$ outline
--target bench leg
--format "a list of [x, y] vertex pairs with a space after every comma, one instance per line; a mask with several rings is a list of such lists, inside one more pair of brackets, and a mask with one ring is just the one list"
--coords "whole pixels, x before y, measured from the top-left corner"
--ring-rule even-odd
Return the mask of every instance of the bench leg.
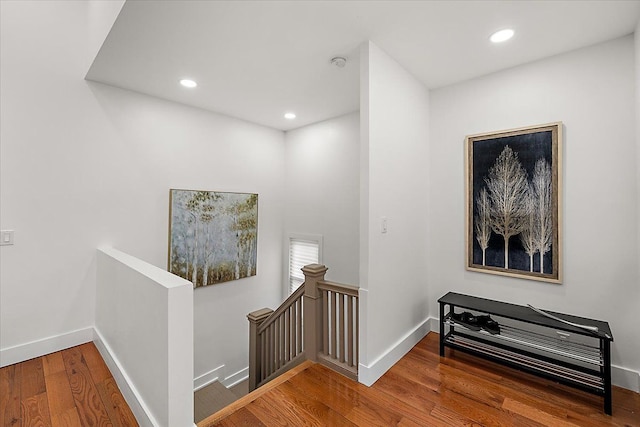
[[444, 357], [445, 353], [444, 344], [444, 329], [445, 331], [444, 324], [444, 304], [440, 302], [440, 315], [439, 319], [440, 327], [440, 357]]
[[612, 396], [611, 373], [611, 366], [610, 345], [610, 341], [602, 339], [603, 347], [604, 377], [604, 412], [608, 415], [612, 415]]

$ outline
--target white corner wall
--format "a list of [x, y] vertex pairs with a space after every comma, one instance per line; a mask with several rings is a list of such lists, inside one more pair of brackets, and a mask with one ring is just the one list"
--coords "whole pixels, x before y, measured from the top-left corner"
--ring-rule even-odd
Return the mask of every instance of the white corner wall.
[[[429, 90], [384, 52], [369, 41], [361, 49], [361, 197], [360, 294], [360, 354], [359, 381], [369, 386], [428, 332], [428, 302], [426, 272], [431, 262], [426, 256], [427, 234], [427, 206], [429, 145]], [[381, 233], [381, 221], [383, 217], [387, 219], [387, 233]]]
[[258, 276], [194, 290], [195, 376], [208, 381], [213, 373], [223, 381], [246, 368], [248, 357], [248, 329], [246, 314], [261, 307], [275, 307], [281, 296], [284, 183], [284, 132], [108, 86], [85, 81], [90, 28], [89, 2], [79, 1], [35, 2], [1, 2], [0, 32], [0, 227], [15, 230], [15, 245], [0, 247], [0, 361], [5, 364], [5, 354], [23, 360], [90, 340], [95, 310], [96, 268], [95, 248], [104, 245], [116, 247], [164, 270], [167, 261], [169, 188], [181, 188], [259, 193]]
[[[635, 105], [636, 143], [636, 167], [637, 209], [637, 221], [640, 221], [640, 20], [636, 27], [634, 35], [635, 57], [635, 91], [636, 101]], [[639, 225], [637, 230], [638, 252], [636, 261], [637, 271], [637, 277], [636, 284], [640, 287], [640, 227]], [[640, 392], [640, 361], [637, 362], [638, 368], [636, 369], [639, 373], [637, 386], [635, 390]], [[637, 302], [636, 312], [640, 312], [640, 297]], [[640, 342], [640, 333], [636, 332], [636, 343]], [[640, 347], [636, 352], [640, 354]]]
[[[637, 212], [640, 217], [640, 20], [636, 27], [634, 35], [635, 57], [635, 94], [636, 98], [635, 109], [636, 139], [636, 151], [637, 155], [636, 159], [637, 177], [637, 183], [638, 195], [637, 199], [638, 203]], [[640, 283], [640, 255], [637, 263], [638, 271], [638, 277]], [[640, 227], [638, 227], [638, 250], [640, 253]], [[639, 303], [638, 311], [640, 311], [640, 300]], [[640, 388], [640, 382], [639, 384], [639, 390]]]
[[89, 39], [88, 48], [88, 57], [85, 69], [88, 70], [96, 57], [124, 5], [126, 0], [112, 0], [108, 1], [100, 0], [85, 0], [88, 4], [87, 6]]
[[112, 248], [104, 247], [97, 250], [97, 280], [95, 329], [96, 333], [96, 343], [139, 423], [151, 426], [190, 426], [193, 422], [193, 285], [188, 281]]
[[[356, 112], [290, 131], [285, 133], [286, 196], [285, 219], [285, 233], [314, 234], [323, 236], [323, 262], [329, 269], [326, 276], [328, 280], [355, 285], [359, 284], [359, 168], [359, 113]], [[285, 241], [283, 268], [287, 269], [288, 255]], [[286, 282], [286, 270], [282, 280]]]
[[[615, 339], [612, 350], [615, 383], [637, 391], [640, 368], [640, 337], [637, 326], [637, 314], [640, 308], [638, 257], [639, 195], [636, 125], [638, 118], [634, 96], [634, 49], [632, 35], [451, 86], [432, 91], [430, 108], [429, 211], [429, 261], [430, 311], [434, 317], [438, 316], [437, 299], [450, 290], [520, 304], [528, 303], [542, 308], [609, 321]], [[464, 188], [464, 135], [552, 122], [564, 122], [563, 254], [564, 282], [558, 285], [465, 271], [464, 266], [465, 225]]]

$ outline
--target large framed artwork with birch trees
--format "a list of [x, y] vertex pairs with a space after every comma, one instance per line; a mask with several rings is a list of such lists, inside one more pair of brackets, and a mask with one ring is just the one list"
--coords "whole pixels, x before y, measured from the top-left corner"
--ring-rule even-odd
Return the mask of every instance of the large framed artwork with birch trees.
[[465, 139], [467, 184], [466, 199], [467, 224], [466, 241], [466, 264], [467, 270], [556, 283], [561, 283], [561, 234], [562, 122], [469, 136]]
[[258, 194], [171, 189], [170, 195], [169, 255], [168, 260], [169, 271], [192, 282], [195, 288], [243, 278], [256, 275], [257, 265]]

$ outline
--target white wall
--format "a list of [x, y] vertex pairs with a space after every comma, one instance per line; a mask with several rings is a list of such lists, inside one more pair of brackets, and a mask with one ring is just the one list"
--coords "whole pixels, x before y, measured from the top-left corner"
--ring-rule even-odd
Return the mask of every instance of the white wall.
[[[635, 56], [635, 94], [636, 98], [635, 109], [636, 139], [636, 164], [637, 172], [636, 183], [638, 192], [637, 195], [637, 212], [640, 217], [640, 20], [636, 27], [634, 36]], [[638, 269], [638, 282], [640, 282], [640, 227], [638, 227], [638, 259], [635, 261]], [[640, 376], [638, 379], [638, 389], [640, 392]], [[637, 311], [640, 312], [640, 301], [638, 301], [639, 306]], [[640, 332], [639, 334], [637, 341], [640, 341]]]
[[222, 379], [247, 367], [248, 333], [246, 313], [265, 306], [273, 307], [279, 301], [281, 283], [284, 183], [284, 136], [283, 132], [84, 80], [89, 29], [88, 2], [1, 2], [0, 63], [0, 133], [0, 217], [2, 229], [15, 229], [15, 245], [1, 247], [0, 272], [0, 358], [7, 350], [34, 358], [32, 341], [43, 340], [54, 344], [48, 351], [75, 344], [60, 338], [71, 334], [76, 341], [86, 339], [86, 334], [72, 334], [94, 326], [96, 247], [109, 244], [164, 269], [167, 257], [169, 188], [181, 188], [259, 193], [258, 276], [194, 290], [195, 336], [195, 376], [213, 373]]
[[[640, 20], [636, 27], [634, 36], [635, 56], [635, 93], [636, 97], [635, 110], [636, 138], [636, 165], [637, 207], [637, 214], [640, 218]], [[636, 283], [640, 284], [640, 225], [638, 228], [638, 252], [636, 260], [638, 278]], [[636, 390], [640, 392], [640, 373], [638, 377], [638, 382]], [[640, 333], [636, 332], [636, 343], [640, 342]], [[635, 312], [640, 312], [640, 298], [638, 298], [638, 305]], [[635, 370], [640, 372], [640, 368]], [[640, 347], [637, 352], [640, 353]]]
[[[426, 260], [427, 216], [429, 117], [429, 96], [426, 88], [389, 56], [370, 42], [364, 44], [361, 51], [361, 167], [364, 171], [361, 177], [361, 219], [360, 324], [360, 381], [366, 384], [372, 383], [425, 333], [426, 320], [428, 316], [427, 281], [425, 272], [430, 261]], [[388, 233], [381, 233], [381, 217], [387, 217]]]
[[[609, 321], [615, 339], [612, 349], [613, 364], [640, 372], [640, 342], [636, 320], [640, 305], [640, 292], [638, 272], [638, 163], [635, 127], [633, 37], [627, 37], [561, 55], [437, 90], [431, 92], [429, 181], [431, 186], [429, 200], [429, 277], [431, 315], [438, 317], [436, 300], [450, 290], [520, 304], [529, 303], [546, 309]], [[564, 281], [562, 285], [544, 283], [464, 271], [465, 224], [464, 189], [464, 135], [551, 122], [564, 121], [564, 232]], [[620, 385], [624, 378], [614, 378]], [[633, 383], [633, 373], [627, 378]]]
[[190, 282], [112, 248], [105, 247], [97, 250], [97, 297], [95, 327], [96, 333], [96, 343], [136, 417], [140, 425], [159, 426], [189, 426], [193, 421], [193, 287]]
[[[323, 236], [323, 262], [329, 269], [325, 278], [341, 283], [358, 285], [359, 256], [359, 114], [357, 112], [287, 132], [285, 136], [286, 194], [285, 221], [285, 233], [317, 234]], [[286, 264], [288, 259], [285, 252], [284, 268], [289, 268]]]
[[88, 3], [87, 7], [89, 39], [87, 61], [85, 69], [88, 70], [103, 44], [119, 14], [126, 0], [112, 0], [108, 1], [100, 0], [84, 0]]

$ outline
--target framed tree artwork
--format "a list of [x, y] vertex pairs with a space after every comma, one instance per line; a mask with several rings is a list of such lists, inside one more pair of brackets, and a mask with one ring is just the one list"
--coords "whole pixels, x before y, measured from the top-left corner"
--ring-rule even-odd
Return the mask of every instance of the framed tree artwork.
[[228, 281], [240, 279], [256, 275], [257, 265], [257, 240], [258, 194], [170, 189], [169, 249], [168, 264], [169, 271], [192, 282], [195, 288]]
[[562, 122], [468, 136], [465, 140], [466, 156], [466, 270], [557, 283], [561, 283], [561, 220], [562, 158]]

